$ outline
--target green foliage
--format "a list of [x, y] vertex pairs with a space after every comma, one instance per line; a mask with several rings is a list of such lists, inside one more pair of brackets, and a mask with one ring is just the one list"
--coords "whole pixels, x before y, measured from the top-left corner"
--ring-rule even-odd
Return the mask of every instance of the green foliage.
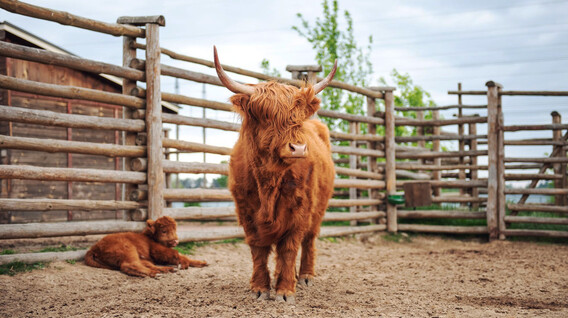
[[67, 263], [73, 265], [77, 264], [76, 263], [76, 260], [66, 260]]
[[212, 183], [212, 187], [217, 188], [227, 188], [228, 181], [228, 177], [227, 175], [223, 175], [215, 179], [213, 179]]
[[18, 261], [9, 263], [1, 265], [0, 266], [0, 275], [6, 275], [13, 276], [17, 274], [18, 273], [27, 272], [38, 269], [42, 269], [46, 267], [46, 263], [41, 262], [31, 263], [33, 264], [28, 264]]
[[261, 68], [264, 74], [267, 75], [277, 77], [281, 77], [281, 73], [275, 68], [271, 68], [270, 61], [267, 59], [263, 59], [260, 65]]
[[[328, 74], [332, 68], [336, 59], [338, 63], [338, 69], [334, 79], [362, 87], [369, 87], [372, 67], [369, 57], [371, 50], [372, 39], [370, 35], [365, 50], [357, 45], [354, 35], [353, 21], [349, 11], [345, 10], [342, 15], [346, 25], [342, 29], [339, 22], [340, 18], [338, 0], [331, 0], [331, 6], [328, 0], [322, 1], [323, 17], [318, 17], [313, 25], [298, 12], [297, 16], [300, 20], [300, 25], [291, 27], [311, 44], [316, 53], [316, 62], [323, 67], [324, 74]], [[364, 96], [332, 88], [328, 88], [322, 92], [322, 108], [331, 110], [363, 115], [364, 111], [363, 107], [365, 100]], [[347, 123], [341, 120], [326, 118], [320, 118], [333, 130], [340, 130], [348, 132], [349, 128]]]
[[200, 207], [201, 205], [201, 203], [199, 202], [184, 202], [184, 207], [194, 207], [192, 206]]
[[9, 249], [5, 249], [7, 250], [2, 250], [0, 251], [0, 255], [5, 255], [16, 254], [16, 251]]

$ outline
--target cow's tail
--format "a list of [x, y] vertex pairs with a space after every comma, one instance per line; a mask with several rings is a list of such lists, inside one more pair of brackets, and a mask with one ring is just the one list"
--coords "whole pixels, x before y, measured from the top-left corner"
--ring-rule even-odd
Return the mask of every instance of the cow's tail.
[[87, 252], [84, 260], [86, 265], [99, 268], [109, 269], [113, 269], [113, 268], [105, 264], [100, 262], [96, 259], [94, 254], [92, 250], [91, 249], [87, 251]]

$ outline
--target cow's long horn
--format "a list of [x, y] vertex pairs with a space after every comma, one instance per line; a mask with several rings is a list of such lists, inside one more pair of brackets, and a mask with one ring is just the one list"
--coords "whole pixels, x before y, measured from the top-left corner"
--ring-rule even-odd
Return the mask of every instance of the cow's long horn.
[[223, 85], [231, 91], [235, 93], [242, 93], [248, 95], [252, 95], [255, 91], [253, 87], [242, 84], [235, 81], [228, 77], [228, 76], [223, 69], [219, 61], [216, 48], [214, 45], [214, 62], [217, 74]]
[[332, 70], [330, 72], [327, 77], [313, 86], [313, 88], [315, 92], [315, 94], [317, 94], [327, 87], [332, 80], [336, 72], [337, 68], [337, 59], [336, 59]]

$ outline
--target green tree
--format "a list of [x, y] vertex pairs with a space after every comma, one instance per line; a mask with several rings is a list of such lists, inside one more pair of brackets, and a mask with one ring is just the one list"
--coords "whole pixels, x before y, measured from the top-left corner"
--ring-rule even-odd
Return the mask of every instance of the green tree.
[[[343, 13], [345, 24], [343, 30], [338, 22], [340, 18], [338, 0], [333, 0], [330, 7], [329, 0], [324, 0], [322, 4], [323, 10], [323, 17], [317, 18], [313, 25], [298, 12], [297, 16], [300, 20], [300, 25], [291, 27], [311, 44], [316, 53], [316, 62], [321, 65], [325, 74], [329, 73], [336, 59], [338, 63], [338, 69], [334, 79], [362, 87], [369, 86], [372, 70], [372, 65], [369, 59], [369, 55], [371, 51], [372, 37], [369, 36], [366, 49], [360, 48], [355, 40], [352, 17], [346, 9]], [[337, 111], [343, 111], [354, 114], [364, 114], [363, 106], [365, 101], [364, 96], [338, 89], [328, 88], [322, 92], [322, 108]], [[328, 118], [321, 118], [332, 129], [339, 129], [343, 131], [348, 131], [348, 125], [344, 121]]]

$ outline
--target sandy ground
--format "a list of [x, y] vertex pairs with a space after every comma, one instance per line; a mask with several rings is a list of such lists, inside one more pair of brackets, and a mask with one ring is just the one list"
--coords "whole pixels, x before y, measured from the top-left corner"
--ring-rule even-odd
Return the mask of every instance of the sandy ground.
[[158, 279], [130, 277], [119, 272], [88, 267], [81, 262], [70, 264], [63, 262], [52, 263], [45, 269], [11, 276], [0, 276], [0, 317], [354, 317], [568, 317], [568, 246], [519, 242], [498, 242], [488, 243], [444, 239], [437, 237], [412, 237], [410, 242], [391, 242], [378, 235], [341, 239], [336, 242], [318, 240], [318, 275], [314, 286], [297, 289], [296, 306], [273, 301], [255, 301], [249, 296], [248, 283], [252, 268], [248, 246], [242, 243], [232, 244], [210, 244], [196, 249], [194, 258], [207, 260], [211, 265], [201, 269], [193, 268], [162, 276]]

